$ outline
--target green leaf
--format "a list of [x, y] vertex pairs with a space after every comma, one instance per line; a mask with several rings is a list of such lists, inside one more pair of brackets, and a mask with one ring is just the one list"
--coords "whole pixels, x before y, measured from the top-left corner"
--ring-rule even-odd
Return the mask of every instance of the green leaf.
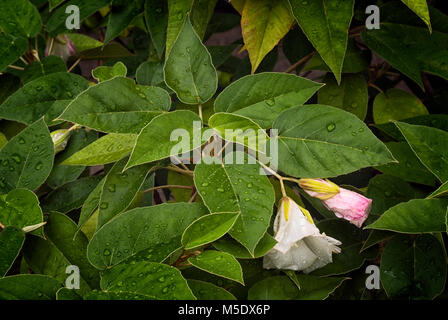
[[152, 43], [156, 50], [159, 57], [163, 57], [166, 41], [167, 36], [168, 14], [168, 2], [164, 0], [145, 0], [145, 18], [146, 24], [150, 34]]
[[61, 163], [83, 148], [97, 139], [98, 133], [94, 131], [80, 130], [75, 130], [71, 135], [69, 142], [66, 148], [61, 152], [56, 155], [53, 168], [51, 173], [46, 182], [48, 185], [54, 189], [68, 182], [73, 181], [79, 177], [85, 169], [85, 166], [70, 166], [62, 165]]
[[358, 74], [347, 74], [342, 76], [340, 86], [334, 79], [327, 76], [324, 80], [326, 84], [318, 93], [318, 103], [320, 104], [333, 106], [355, 114], [361, 121], [366, 117], [368, 104], [368, 95], [367, 84], [364, 75]]
[[138, 208], [128, 211], [117, 216], [106, 224], [96, 232], [89, 244], [88, 251], [88, 257], [91, 264], [100, 269], [115, 265], [134, 255], [147, 261], [152, 261], [161, 262], [170, 254], [177, 249], [181, 247], [181, 237], [183, 232], [193, 221], [207, 213], [206, 209], [203, 205], [194, 203], [171, 203], [154, 206]]
[[194, 221], [185, 231], [182, 236], [182, 243], [186, 250], [201, 246], [212, 242], [220, 238], [230, 230], [239, 216], [239, 213], [216, 213], [214, 214], [206, 215]]
[[4, 277], [12, 265], [19, 254], [25, 240], [25, 235], [22, 230], [20, 230], [14, 227], [6, 227], [0, 234], [0, 246], [2, 249], [0, 252], [0, 278]]
[[401, 203], [391, 208], [382, 214], [380, 218], [373, 223], [367, 226], [366, 229], [372, 229], [393, 231], [401, 233], [409, 233], [413, 234], [417, 233], [446, 232], [447, 228], [445, 223], [448, 201], [444, 199], [415, 199], [404, 203]]
[[106, 270], [103, 274], [101, 281], [101, 289], [108, 291], [125, 291], [140, 294], [147, 295], [156, 299], [165, 300], [195, 300], [195, 297], [188, 286], [187, 282], [182, 276], [178, 269], [162, 264], [144, 261], [131, 264], [121, 264], [111, 269]]
[[57, 56], [52, 55], [44, 58], [40, 61], [35, 61], [25, 66], [24, 70], [20, 76], [24, 84], [25, 84], [40, 77], [54, 73], [61, 72], [67, 72], [66, 64], [63, 59]]
[[102, 66], [98, 67], [93, 70], [92, 71], [92, 75], [98, 82], [102, 82], [108, 80], [109, 80], [117, 76], [124, 77], [126, 77], [127, 71], [127, 69], [125, 65], [120, 61], [116, 63], [111, 67], [107, 66]]
[[235, 113], [250, 118], [264, 128], [270, 128], [275, 118], [283, 111], [291, 107], [303, 104], [323, 85], [291, 74], [279, 73], [261, 73], [259, 74], [246, 76], [236, 81], [224, 89], [215, 100], [215, 112], [224, 112]]
[[189, 104], [200, 104], [204, 103], [211, 98], [216, 91], [218, 80], [216, 71], [212, 63], [211, 57], [207, 50], [194, 30], [189, 18], [187, 18], [171, 50], [169, 51], [164, 68], [165, 81], [169, 88], [176, 92], [178, 98], [183, 102]]
[[169, 90], [164, 81], [163, 62], [150, 62], [146, 61], [141, 64], [136, 71], [136, 80], [138, 84], [145, 85], [157, 86]]
[[123, 172], [124, 167], [127, 161], [127, 157], [116, 163], [108, 173], [102, 189], [99, 205], [99, 213], [97, 225], [97, 229], [101, 228], [106, 223], [118, 214], [126, 209], [133, 201], [144, 182], [151, 167], [150, 165], [143, 165], [134, 167]]
[[275, 276], [266, 278], [256, 283], [249, 289], [248, 296], [248, 300], [293, 300], [298, 296], [299, 290], [295, 284], [286, 276]]
[[400, 0], [405, 4], [417, 15], [423, 20], [428, 27], [431, 33], [432, 29], [430, 19], [430, 17], [428, 7], [426, 0]]
[[235, 258], [230, 254], [223, 252], [216, 251], [212, 250], [206, 250], [197, 256], [188, 258], [188, 262], [197, 268], [202, 270], [240, 283], [244, 285], [243, 273], [241, 266]]
[[103, 136], [63, 161], [60, 165], [81, 165], [90, 166], [106, 164], [115, 162], [123, 158], [131, 152], [135, 144], [137, 138], [137, 134], [116, 134], [112, 133]]
[[[20, 78], [8, 73], [5, 74], [1, 75], [0, 76], [0, 104], [2, 104], [6, 99], [7, 98], [17, 90], [21, 87]], [[1, 37], [0, 40], [1, 42]]]
[[39, 205], [39, 201], [36, 195], [32, 192], [26, 189], [14, 189], [7, 194], [0, 196], [0, 222], [5, 226], [13, 226], [20, 229], [25, 227], [39, 224], [43, 222], [43, 216], [42, 211]]
[[439, 188], [429, 195], [428, 198], [442, 197], [446, 197], [446, 196], [448, 192], [448, 181], [444, 182]]
[[9, 141], [0, 151], [0, 194], [5, 193], [15, 188], [25, 188], [34, 190], [44, 182], [50, 173], [53, 164], [54, 152], [54, 146], [49, 131], [42, 119], [37, 121], [23, 130]]
[[56, 300], [56, 292], [61, 288], [61, 284], [55, 279], [48, 276], [36, 274], [26, 274], [21, 275], [16, 275], [7, 277], [0, 279], [0, 300]]
[[65, 184], [59, 187], [50, 193], [42, 200], [42, 205], [45, 212], [56, 211], [63, 213], [67, 213], [75, 209], [80, 208], [89, 195], [95, 188], [103, 176], [91, 176], [89, 177], [85, 177]]
[[143, 12], [143, 0], [135, 0], [131, 1], [113, 1], [107, 27], [106, 32], [104, 43], [107, 43], [116, 37], [124, 30], [127, 28], [134, 18]]
[[28, 43], [26, 39], [21, 37], [15, 37], [10, 35], [6, 35], [2, 33], [0, 35], [0, 73], [11, 64], [18, 60], [26, 51], [28, 47]]
[[301, 286], [301, 290], [296, 298], [298, 300], [323, 300], [329, 297], [329, 295], [335, 291], [348, 278], [334, 277], [319, 277], [307, 275], [296, 274], [297, 279]]
[[299, 25], [307, 37], [325, 62], [333, 72], [338, 83], [341, 81], [341, 73], [347, 45], [348, 31], [353, 14], [354, 6], [354, 0], [340, 1], [323, 0], [315, 1], [289, 0], [294, 15]]
[[403, 90], [393, 88], [386, 91], [386, 93], [379, 93], [375, 98], [373, 108], [373, 116], [376, 124], [386, 123], [392, 120], [400, 120], [422, 115], [427, 115], [428, 111], [421, 101], [416, 97]]
[[430, 171], [442, 182], [448, 181], [448, 150], [446, 146], [448, 143], [448, 133], [442, 130], [418, 125], [412, 125], [401, 122], [394, 122], [403, 135], [413, 151], [425, 167]]
[[97, 48], [103, 46], [103, 43], [93, 38], [83, 34], [77, 33], [69, 33], [65, 34], [73, 43], [76, 49], [80, 52], [91, 49]]
[[203, 281], [197, 280], [191, 280], [193, 279], [187, 281], [189, 286], [194, 294], [198, 300], [237, 300], [231, 293], [226, 290], [211, 283]]
[[88, 82], [82, 77], [72, 73], [62, 72], [58, 72], [41, 77], [29, 82], [9, 97], [0, 107], [0, 117], [5, 119], [12, 120], [27, 124], [30, 124], [44, 116], [47, 123], [51, 124], [54, 119], [61, 114], [73, 98], [88, 88]]
[[275, 196], [273, 188], [266, 176], [260, 174], [261, 167], [257, 164], [249, 164], [249, 158], [245, 158], [239, 152], [236, 156], [246, 160], [243, 164], [234, 164], [234, 159], [228, 158], [224, 159], [224, 164], [217, 164], [215, 163], [207, 164], [203, 162], [196, 165], [194, 173], [195, 184], [198, 192], [211, 212], [240, 212], [241, 214], [230, 231], [230, 235], [243, 245], [253, 254], [256, 246], [265, 233], [269, 225], [273, 207]]
[[99, 284], [99, 272], [91, 265], [87, 259], [87, 252], [88, 238], [82, 233], [76, 233], [77, 227], [75, 223], [68, 217], [62, 214], [53, 211], [49, 216], [44, 230], [46, 239], [34, 237], [28, 239], [24, 247], [24, 252], [26, 260], [28, 264], [34, 272], [48, 275], [53, 277], [64, 284], [68, 276], [66, 272], [66, 267], [70, 265], [75, 265], [79, 267], [80, 279], [80, 293], [82, 294], [91, 289], [98, 288]]
[[79, 19], [82, 21], [86, 18], [90, 16], [100, 9], [110, 4], [111, 0], [98, 0], [94, 1], [88, 0], [71, 0], [63, 5], [54, 10], [51, 16], [46, 23], [47, 29], [51, 36], [55, 36], [66, 31], [66, 27], [65, 23], [68, 16], [66, 12], [67, 6], [74, 5], [78, 6], [80, 15]]
[[[262, 150], [266, 150], [266, 142], [270, 139], [267, 135], [257, 123], [246, 117], [235, 114], [227, 113], [215, 113], [210, 118], [208, 122], [209, 126], [216, 131], [225, 140], [244, 145], [253, 150], [263, 152]], [[262, 135], [265, 140], [260, 136]]]
[[291, 13], [289, 4], [287, 0], [281, 0], [272, 2], [269, 0], [246, 0], [243, 7], [241, 20], [242, 34], [250, 59], [252, 66], [252, 75], [263, 59], [277, 44], [287, 33], [295, 21]]
[[0, 29], [2, 29], [4, 33], [17, 36], [22, 36], [30, 38], [36, 36], [41, 31], [42, 25], [42, 21], [38, 10], [29, 0], [4, 0], [0, 2]]
[[114, 292], [104, 291], [92, 290], [85, 295], [83, 296], [83, 300], [154, 300], [154, 297], [146, 295], [141, 294], [137, 294], [133, 292], [122, 291], [118, 291]]
[[[413, 80], [422, 88], [423, 88], [420, 72], [425, 71], [448, 79], [448, 58], [443, 52], [447, 50], [448, 34], [436, 31], [430, 35], [427, 29], [407, 25], [388, 23], [381, 23], [380, 29], [374, 30], [364, 30], [361, 34], [363, 42], [372, 50], [401, 72]], [[406, 52], [405, 56], [402, 52]]]
[[115, 42], [110, 43], [103, 46], [85, 50], [85, 51], [78, 52], [72, 57], [81, 59], [82, 61], [89, 60], [106, 60], [123, 59], [134, 56], [127, 48], [120, 44]]
[[[166, 113], [156, 117], [147, 125], [143, 128], [138, 136], [136, 143], [126, 167], [127, 168], [141, 164], [163, 159], [196, 149], [202, 144], [201, 137], [201, 120], [198, 115], [190, 111], [179, 110], [172, 112]], [[172, 136], [176, 132], [180, 134], [172, 138]], [[180, 138], [181, 142], [171, 140]], [[156, 145], [154, 141], [158, 142]]]
[[263, 256], [273, 248], [277, 242], [272, 236], [267, 233], [265, 233], [262, 239], [258, 243], [252, 255], [245, 247], [235, 240], [230, 237], [226, 236], [214, 242], [213, 246], [217, 249], [228, 253], [239, 259], [249, 259], [258, 258]]
[[100, 131], [118, 133], [137, 133], [156, 116], [170, 109], [171, 100], [167, 92], [160, 88], [136, 85], [132, 79], [120, 77], [116, 77], [98, 84], [87, 89], [70, 103], [63, 113], [59, 118], [65, 120], [77, 123], [94, 129]]
[[83, 300], [80, 295], [77, 294], [75, 290], [63, 287], [64, 288], [60, 288], [56, 293], [56, 300], [66, 300], [64, 301], [71, 300]]
[[442, 293], [445, 285], [447, 269], [444, 250], [437, 238], [431, 235], [421, 235], [415, 239], [405, 236], [398, 236], [393, 238], [384, 249], [380, 266], [380, 273], [381, 281], [386, 292], [389, 297], [410, 296], [415, 299], [433, 299]]
[[397, 159], [398, 163], [392, 163], [376, 167], [376, 169], [382, 172], [399, 178], [405, 181], [418, 183], [426, 185], [433, 186], [436, 184], [436, 178], [426, 168], [420, 161], [406, 142], [389, 142], [385, 143], [387, 147], [392, 153], [395, 159]]
[[395, 160], [384, 144], [374, 136], [367, 126], [354, 115], [334, 107], [319, 105], [307, 105], [289, 109], [285, 111], [275, 120], [273, 128], [278, 129], [278, 166], [280, 170], [287, 174], [297, 177], [319, 178], [324, 177], [332, 177], [352, 172], [361, 168], [389, 163]]
[[[106, 180], [105, 176], [97, 185], [93, 191], [89, 195], [82, 205], [81, 212], [78, 222], [78, 230], [82, 228], [85, 223], [89, 220], [89, 218], [95, 214], [98, 215], [98, 208], [104, 184]], [[96, 222], [95, 227], [94, 232], [96, 229]]]
[[[400, 120], [400, 122], [404, 122], [409, 124], [420, 125], [436, 128], [446, 131], [448, 131], [448, 115], [440, 114], [428, 114], [430, 115], [419, 116], [407, 119]], [[405, 141], [405, 139], [396, 125], [392, 122], [387, 123], [376, 125], [375, 126], [388, 135], [398, 141]]]

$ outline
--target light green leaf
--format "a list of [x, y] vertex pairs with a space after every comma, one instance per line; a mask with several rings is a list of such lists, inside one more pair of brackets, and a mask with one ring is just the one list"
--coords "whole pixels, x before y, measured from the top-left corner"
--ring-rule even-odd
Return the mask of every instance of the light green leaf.
[[380, 29], [374, 30], [364, 30], [361, 34], [363, 42], [372, 50], [394, 67], [416, 82], [422, 89], [421, 71], [425, 71], [442, 77], [448, 80], [448, 57], [445, 53], [448, 47], [448, 34], [436, 31], [430, 35], [427, 29], [423, 28], [399, 24], [387, 23], [381, 23]]
[[[447, 196], [448, 190], [448, 181], [444, 182], [439, 188], [429, 195], [428, 198], [445, 197]], [[447, 229], [448, 231], [448, 226]]]
[[294, 23], [294, 17], [291, 12], [289, 4], [287, 0], [280, 0], [272, 2], [269, 0], [246, 0], [243, 7], [241, 20], [242, 34], [249, 56], [252, 66], [252, 75], [263, 59], [277, 44], [286, 34]]
[[212, 63], [211, 57], [207, 50], [194, 30], [189, 18], [187, 18], [175, 42], [166, 59], [164, 69], [165, 81], [169, 88], [176, 92], [178, 98], [183, 102], [189, 104], [199, 104], [204, 103], [211, 98], [216, 91], [218, 81], [216, 71]]
[[407, 236], [401, 236], [395, 237], [388, 243], [383, 252], [380, 267], [380, 278], [383, 286], [386, 292], [389, 297], [410, 296], [415, 299], [433, 299], [443, 292], [445, 285], [447, 269], [444, 250], [438, 239], [431, 235], [422, 235], [414, 239]]
[[70, 265], [75, 265], [79, 267], [80, 277], [80, 293], [84, 293], [99, 286], [99, 272], [87, 261], [87, 252], [88, 238], [82, 233], [76, 234], [77, 228], [76, 224], [68, 217], [62, 214], [53, 211], [49, 216], [47, 223], [44, 229], [46, 240], [35, 237], [30, 238], [26, 243], [24, 247], [24, 252], [26, 260], [28, 264], [34, 272], [48, 275], [53, 277], [63, 283], [67, 280], [66, 267]]
[[238, 213], [216, 213], [214, 214], [206, 215], [193, 222], [185, 231], [182, 236], [182, 243], [186, 250], [204, 245], [219, 239], [231, 229], [239, 215]]
[[106, 164], [115, 162], [123, 158], [131, 152], [135, 144], [137, 138], [137, 134], [117, 134], [111, 133], [100, 138], [74, 154], [60, 164], [65, 165], [83, 165], [90, 166]]
[[348, 31], [353, 14], [354, 6], [354, 0], [341, 1], [323, 0], [311, 1], [293, 0], [289, 0], [294, 15], [299, 25], [307, 37], [325, 62], [333, 72], [338, 83], [341, 81], [341, 73], [347, 45]]
[[15, 188], [25, 188], [34, 190], [44, 182], [50, 173], [53, 164], [54, 152], [54, 146], [49, 131], [42, 118], [23, 130], [9, 141], [0, 151], [0, 194], [6, 193]]
[[448, 150], [446, 147], [448, 143], [448, 133], [439, 129], [417, 125], [412, 125], [401, 122], [395, 122], [395, 123], [415, 154], [426, 168], [430, 171], [442, 182], [448, 181]]
[[279, 73], [261, 73], [258, 74], [246, 76], [236, 81], [224, 89], [215, 100], [215, 112], [224, 112], [235, 113], [250, 118], [264, 128], [270, 128], [275, 118], [283, 111], [291, 107], [300, 105], [304, 103], [323, 85], [291, 74]]
[[275, 120], [273, 128], [278, 129], [278, 151], [279, 155], [278, 166], [280, 170], [287, 174], [297, 177], [310, 178], [332, 177], [355, 171], [361, 168], [389, 163], [395, 160], [384, 144], [374, 136], [367, 126], [354, 115], [334, 107], [319, 105], [307, 105], [289, 109], [285, 111]]
[[37, 274], [23, 274], [6, 277], [0, 279], [0, 300], [56, 300], [56, 293], [61, 287], [60, 282], [53, 278], [48, 276]]
[[93, 70], [92, 71], [92, 75], [98, 82], [102, 82], [113, 78], [117, 76], [126, 77], [127, 71], [127, 69], [125, 65], [120, 61], [116, 63], [111, 67], [107, 66], [102, 66], [98, 67]]
[[382, 172], [399, 178], [405, 181], [418, 183], [426, 185], [433, 186], [436, 184], [436, 177], [429, 171], [426, 168], [420, 161], [406, 142], [388, 142], [385, 143], [387, 147], [392, 153], [395, 159], [397, 159], [398, 163], [392, 163], [376, 167], [376, 169]]
[[[201, 129], [201, 120], [198, 115], [190, 111], [179, 110], [172, 112], [166, 113], [156, 117], [147, 125], [143, 128], [138, 136], [136, 143], [126, 167], [127, 168], [141, 164], [163, 159], [196, 149], [202, 144]], [[179, 135], [171, 136], [178, 131]], [[181, 138], [180, 142], [177, 141]]]
[[189, 286], [194, 294], [198, 300], [237, 300], [231, 293], [226, 290], [211, 283], [203, 281], [197, 280], [191, 280], [193, 279], [187, 281]]
[[51, 124], [54, 119], [59, 116], [72, 99], [83, 91], [88, 88], [88, 82], [82, 77], [72, 73], [62, 72], [58, 72], [41, 77], [27, 83], [8, 98], [0, 107], [0, 117], [5, 119], [12, 120], [27, 124], [30, 124], [44, 116], [47, 123]]
[[42, 22], [38, 9], [28, 0], [2, 0], [0, 3], [0, 29], [2, 29], [4, 33], [17, 36], [24, 36], [30, 38], [36, 36], [41, 30], [42, 26]]
[[237, 152], [236, 157], [241, 156], [245, 164], [235, 164], [235, 159], [228, 157], [224, 159], [224, 164], [207, 164], [203, 162], [196, 165], [194, 173], [195, 184], [199, 194], [211, 212], [240, 212], [241, 214], [230, 231], [230, 235], [243, 245], [253, 254], [257, 244], [265, 233], [269, 225], [273, 207], [275, 196], [273, 188], [266, 176], [260, 174], [261, 167], [257, 164], [249, 164], [249, 158]]
[[77, 33], [69, 33], [65, 34], [73, 43], [76, 49], [80, 52], [91, 49], [96, 48], [103, 46], [103, 43], [95, 39], [83, 34]]
[[14, 227], [6, 227], [0, 234], [0, 246], [2, 249], [0, 252], [0, 278], [4, 277], [12, 265], [19, 254], [25, 240], [25, 235], [23, 231]]
[[416, 97], [403, 90], [393, 88], [386, 91], [386, 93], [379, 93], [375, 98], [373, 108], [373, 117], [376, 124], [386, 123], [392, 120], [399, 120], [428, 114], [428, 111], [421, 101]]
[[151, 261], [161, 262], [170, 254], [177, 249], [181, 247], [181, 237], [183, 232], [193, 221], [207, 213], [206, 209], [203, 205], [194, 203], [170, 203], [155, 206], [138, 208], [128, 211], [117, 216], [106, 224], [96, 232], [89, 244], [88, 251], [88, 257], [91, 264], [100, 269], [115, 265], [130, 257]]
[[182, 276], [178, 269], [162, 264], [144, 261], [131, 264], [121, 264], [111, 269], [106, 270], [103, 275], [101, 281], [101, 289], [111, 292], [118, 291], [123, 291], [146, 295], [161, 300], [194, 300], [196, 299], [188, 285], [186, 280]]
[[418, 233], [445, 232], [446, 230], [446, 214], [448, 202], [446, 199], [415, 199], [404, 203], [401, 203], [391, 208], [382, 214], [380, 218], [373, 223], [367, 226], [366, 229], [372, 229], [393, 231], [401, 233], [409, 233], [413, 234]]
[[70, 103], [59, 118], [65, 120], [77, 123], [94, 129], [100, 131], [118, 133], [137, 133], [156, 116], [161, 114], [165, 111], [169, 110], [171, 104], [171, 100], [167, 92], [161, 88], [136, 85], [132, 79], [121, 77], [116, 77], [100, 83], [87, 89]]
[[243, 273], [241, 266], [237, 260], [230, 254], [213, 250], [206, 250], [197, 256], [188, 258], [188, 262], [194, 266], [202, 270], [240, 283], [244, 285]]
[[334, 79], [327, 76], [324, 81], [326, 84], [318, 93], [318, 103], [320, 104], [334, 106], [356, 115], [361, 121], [366, 117], [368, 104], [368, 95], [367, 84], [364, 75], [358, 74], [347, 74], [342, 76], [340, 86]]
[[133, 201], [144, 182], [148, 173], [149, 173], [151, 166], [146, 164], [134, 167], [123, 172], [127, 159], [125, 158], [116, 163], [108, 173], [102, 189], [99, 205], [99, 213], [97, 225], [97, 230], [100, 228], [118, 214], [126, 209]]
[[26, 189], [14, 189], [6, 195], [0, 195], [0, 222], [5, 226], [13, 226], [20, 229], [25, 227], [39, 224], [43, 222], [43, 216], [42, 211], [39, 205], [39, 201], [36, 195], [32, 192]]
[[405, 4], [417, 15], [423, 20], [428, 27], [431, 33], [432, 29], [430, 19], [430, 17], [428, 7], [426, 0], [400, 0]]
[[0, 35], [0, 73], [11, 64], [12, 64], [16, 61], [24, 54], [28, 47], [28, 43], [26, 39], [21, 37], [15, 37], [10, 35], [6, 35], [2, 33]]

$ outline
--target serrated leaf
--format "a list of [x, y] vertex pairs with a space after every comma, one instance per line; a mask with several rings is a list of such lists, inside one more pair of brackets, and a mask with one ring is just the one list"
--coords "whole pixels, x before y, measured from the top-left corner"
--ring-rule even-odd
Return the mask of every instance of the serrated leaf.
[[36, 36], [41, 30], [42, 26], [42, 22], [38, 9], [28, 0], [4, 0], [0, 2], [0, 27], [4, 33], [17, 36], [22, 36], [30, 38]]
[[448, 202], [446, 199], [416, 199], [403, 203], [401, 203], [391, 208], [385, 212], [373, 223], [367, 226], [366, 229], [372, 229], [393, 231], [401, 233], [409, 233], [413, 234], [418, 233], [445, 232], [446, 230], [446, 213]]
[[223, 252], [216, 251], [212, 250], [206, 250], [197, 256], [188, 258], [188, 262], [194, 266], [200, 269], [205, 271], [240, 283], [244, 285], [243, 273], [241, 266], [235, 258], [230, 254]]
[[212, 63], [211, 57], [207, 50], [194, 30], [189, 18], [187, 18], [175, 42], [166, 59], [164, 69], [165, 81], [169, 88], [176, 92], [178, 98], [183, 102], [189, 104], [199, 104], [204, 103], [210, 99], [216, 91], [218, 81], [216, 71]]
[[395, 160], [384, 144], [374, 136], [367, 126], [354, 115], [334, 107], [319, 105], [307, 105], [289, 109], [285, 111], [275, 120], [273, 128], [278, 129], [278, 151], [279, 155], [278, 164], [279, 169], [285, 173], [297, 177], [307, 177], [311, 178], [332, 177], [355, 171], [361, 168], [389, 163]]
[[63, 165], [81, 165], [90, 166], [106, 164], [115, 162], [123, 158], [131, 152], [135, 144], [137, 138], [137, 134], [117, 134], [111, 133], [100, 138], [77, 152], [61, 163]]
[[3, 278], [0, 279], [0, 299], [5, 300], [56, 300], [56, 293], [61, 287], [60, 282], [53, 278], [48, 276], [37, 274], [25, 274], [21, 275], [16, 275]]
[[333, 79], [327, 76], [324, 81], [326, 84], [318, 93], [318, 103], [320, 104], [334, 106], [356, 115], [361, 121], [366, 117], [368, 104], [368, 95], [367, 84], [364, 75], [358, 74], [347, 74], [342, 76], [340, 85]]
[[59, 116], [72, 99], [88, 87], [88, 82], [80, 76], [75, 74], [64, 72], [59, 72], [41, 77], [29, 82], [9, 97], [0, 107], [0, 117], [10, 120], [12, 120], [27, 124], [30, 124], [45, 116], [46, 123], [51, 124], [54, 119]]
[[393, 88], [386, 91], [386, 93], [379, 93], [375, 98], [373, 108], [373, 117], [376, 124], [386, 123], [392, 120], [400, 120], [428, 114], [428, 111], [421, 101], [416, 97], [403, 90]]
[[401, 122], [394, 122], [403, 135], [413, 151], [426, 168], [430, 171], [442, 182], [448, 181], [448, 150], [446, 146], [448, 142], [448, 133], [442, 130], [418, 125], [412, 125]]
[[0, 252], [0, 278], [4, 277], [12, 265], [19, 254], [25, 240], [25, 235], [23, 231], [14, 227], [6, 227], [0, 234], [0, 246], [2, 249]]
[[186, 250], [201, 246], [214, 241], [220, 238], [230, 230], [235, 222], [239, 215], [238, 213], [216, 213], [214, 214], [206, 215], [194, 221], [185, 231], [182, 236], [182, 243]]
[[266, 176], [260, 174], [261, 167], [257, 164], [249, 164], [249, 158], [241, 155], [241, 158], [247, 160], [242, 164], [235, 164], [234, 159], [228, 158], [224, 159], [224, 164], [207, 164], [203, 162], [196, 165], [194, 173], [195, 184], [199, 194], [211, 212], [242, 212], [230, 231], [230, 235], [242, 244], [253, 254], [256, 246], [265, 233], [269, 224], [275, 197], [273, 188]]
[[294, 15], [299, 25], [307, 37], [325, 62], [333, 72], [338, 83], [341, 81], [341, 73], [347, 45], [348, 34], [348, 30], [352, 19], [354, 7], [354, 0], [340, 1], [323, 0], [315, 1], [289, 0]]
[[243, 7], [241, 20], [242, 34], [250, 59], [252, 66], [252, 75], [263, 59], [277, 44], [287, 33], [295, 21], [290, 10], [289, 4], [287, 0], [281, 0], [272, 2], [269, 0], [246, 0]]
[[[201, 133], [201, 120], [198, 115], [190, 111], [179, 110], [172, 112], [166, 113], [156, 117], [147, 125], [143, 128], [137, 138], [136, 143], [126, 167], [127, 168], [141, 164], [163, 159], [196, 149], [202, 144]], [[174, 132], [180, 133], [172, 138]], [[182, 142], [177, 142], [180, 136]], [[182, 148], [176, 148], [180, 143]], [[153, 141], [158, 141], [157, 145]]]
[[91, 264], [100, 269], [115, 265], [132, 256], [150, 261], [161, 262], [172, 252], [181, 247], [181, 236], [185, 229], [196, 219], [207, 213], [206, 209], [203, 205], [194, 203], [171, 203], [154, 206], [138, 208], [128, 211], [117, 216], [106, 224], [96, 232], [89, 244], [88, 251], [88, 257]]
[[142, 261], [132, 264], [121, 264], [111, 269], [106, 270], [103, 274], [101, 281], [101, 288], [109, 292], [118, 291], [125, 291], [145, 295], [162, 300], [195, 300], [195, 297], [188, 286], [187, 282], [182, 276], [178, 269], [162, 264], [151, 262]]
[[112, 67], [106, 66], [102, 66], [98, 67], [93, 70], [92, 71], [92, 76], [99, 82], [105, 81], [113, 78], [117, 76], [126, 77], [127, 73], [127, 69], [125, 65], [120, 61], [111, 66]]
[[270, 128], [275, 118], [283, 111], [291, 107], [303, 104], [323, 85], [294, 75], [281, 73], [261, 73], [253, 75], [246, 76], [236, 81], [224, 89], [215, 100], [215, 112], [224, 112], [235, 113], [250, 118], [264, 128]]
[[70, 103], [59, 118], [89, 127], [99, 131], [118, 133], [137, 133], [156, 116], [170, 109], [171, 100], [167, 92], [160, 88], [136, 85], [132, 79], [117, 77], [98, 84], [87, 89]]
[[0, 151], [0, 194], [6, 193], [15, 188], [25, 188], [34, 190], [44, 182], [50, 173], [53, 164], [54, 152], [53, 142], [47, 127], [42, 119], [32, 124], [11, 139]]

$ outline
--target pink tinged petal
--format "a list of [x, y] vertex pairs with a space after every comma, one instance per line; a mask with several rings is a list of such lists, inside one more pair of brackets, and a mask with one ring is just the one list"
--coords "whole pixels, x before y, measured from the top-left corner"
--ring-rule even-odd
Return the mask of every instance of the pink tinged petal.
[[360, 194], [340, 187], [340, 193], [336, 195], [329, 199], [323, 201], [324, 206], [328, 209], [334, 212], [337, 217], [343, 218], [349, 221], [358, 227], [360, 227], [367, 218], [369, 213], [371, 209], [372, 201], [371, 199], [367, 198]]

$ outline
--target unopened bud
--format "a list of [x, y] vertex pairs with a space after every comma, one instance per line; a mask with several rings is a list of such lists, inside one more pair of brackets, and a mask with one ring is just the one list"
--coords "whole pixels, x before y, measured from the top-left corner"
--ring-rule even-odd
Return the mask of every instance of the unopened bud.
[[51, 132], [52, 141], [53, 141], [55, 150], [55, 154], [65, 149], [66, 145], [67, 145], [70, 134], [70, 131], [67, 129], [60, 129], [55, 131]]

